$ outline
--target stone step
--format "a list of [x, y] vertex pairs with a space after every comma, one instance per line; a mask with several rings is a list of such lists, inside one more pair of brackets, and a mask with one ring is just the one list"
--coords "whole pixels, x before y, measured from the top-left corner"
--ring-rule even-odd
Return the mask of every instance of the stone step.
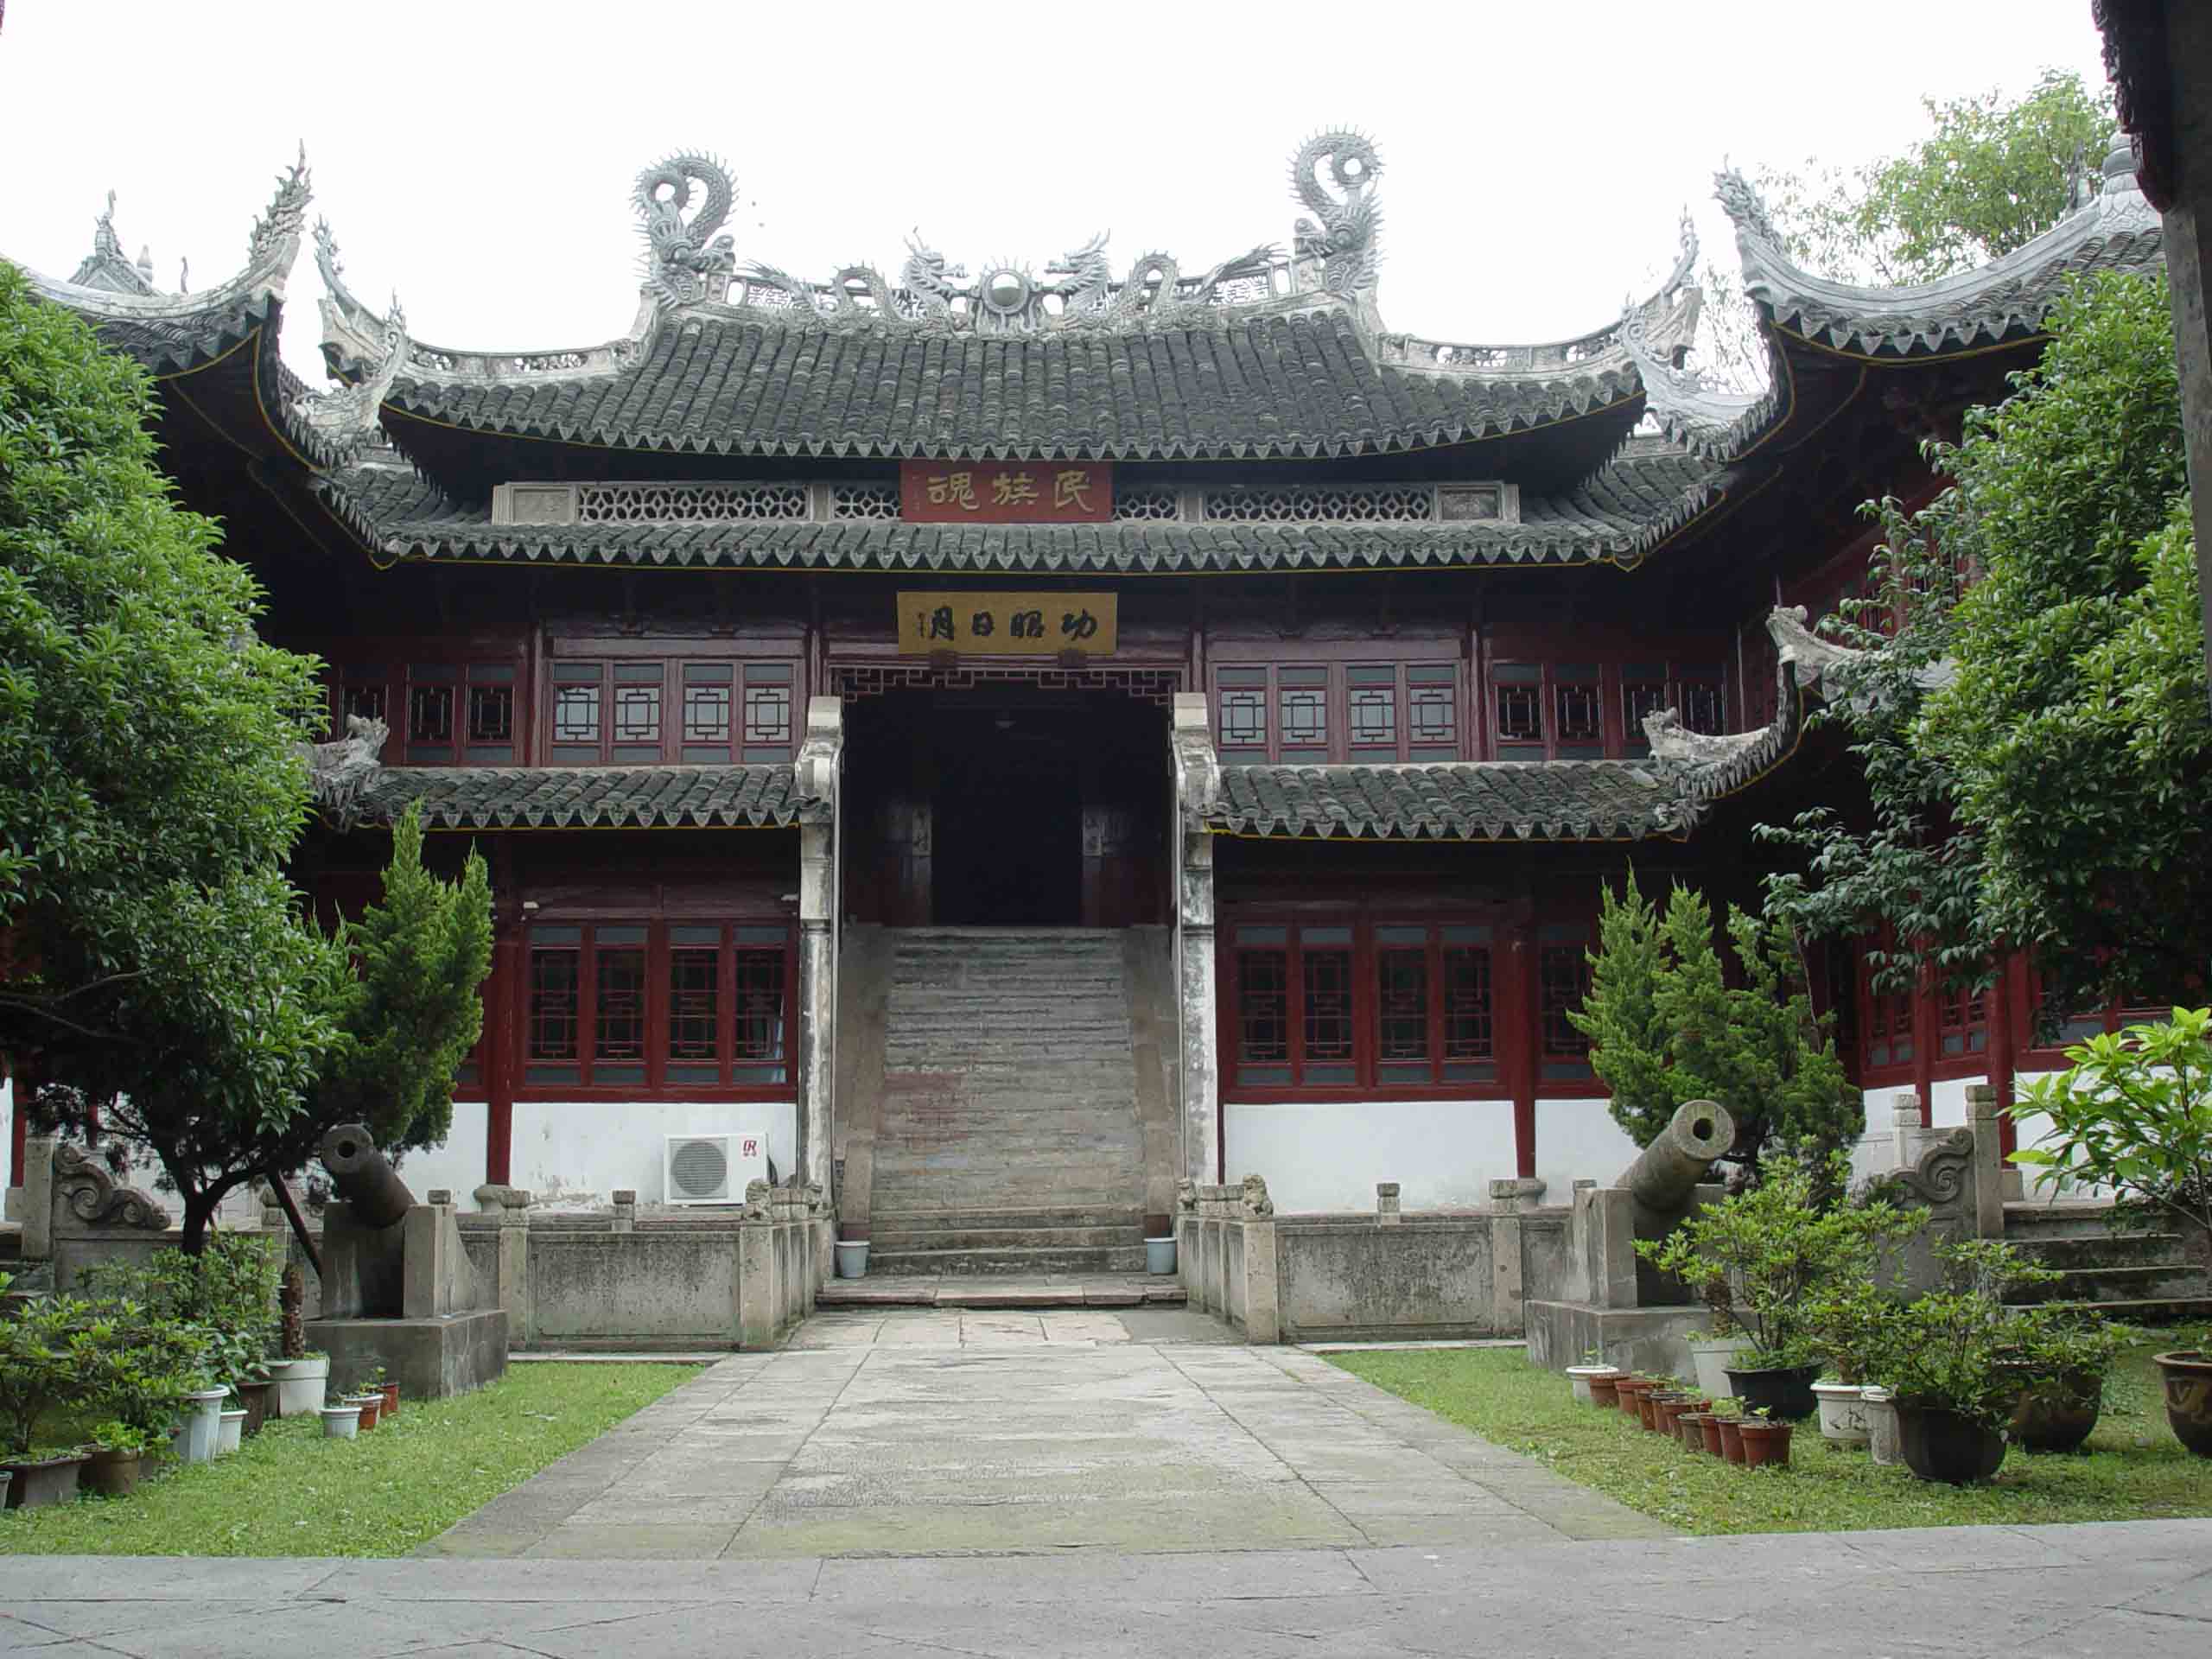
[[1142, 1273], [1147, 1254], [1143, 1244], [1089, 1248], [999, 1248], [979, 1249], [916, 1249], [880, 1250], [871, 1243], [868, 1274], [998, 1276], [1032, 1274], [1096, 1273]]
[[2212, 1294], [2212, 1283], [2202, 1270], [2186, 1263], [2088, 1268], [2066, 1270], [2063, 1278], [2050, 1284], [2012, 1287], [2007, 1292], [2008, 1300], [2016, 1303], [2093, 1303], [2101, 1305], [2122, 1301], [2161, 1301], [2201, 1298]]
[[2099, 1235], [2009, 1237], [2006, 1242], [2042, 1265], [2063, 1269], [2187, 1264], [2182, 1236], [2176, 1233], [2149, 1231]]
[[2037, 1200], [2008, 1202], [2004, 1207], [2006, 1241], [2016, 1243], [2063, 1237], [2105, 1237], [2113, 1231], [2111, 1221], [2113, 1207], [2109, 1201], [2078, 1200], [2051, 1202]]
[[895, 1206], [879, 1203], [872, 1207], [872, 1224], [874, 1228], [894, 1227], [918, 1230], [939, 1227], [958, 1230], [973, 1228], [1103, 1227], [1140, 1227], [1143, 1219], [1141, 1209], [1135, 1205], [1108, 1205], [1087, 1209], [1058, 1205], [1040, 1209], [988, 1206], [966, 1207], [925, 1203]]
[[1184, 1305], [1187, 1294], [1173, 1276], [1124, 1275], [1074, 1282], [1031, 1283], [996, 1277], [981, 1281], [931, 1276], [893, 1278], [879, 1274], [872, 1262], [868, 1276], [858, 1281], [833, 1280], [817, 1294], [817, 1306], [861, 1309], [893, 1307], [1039, 1309]]
[[997, 1250], [1023, 1249], [1096, 1249], [1141, 1245], [1144, 1241], [1141, 1226], [1135, 1224], [1102, 1227], [1057, 1226], [1014, 1228], [893, 1228], [871, 1221], [870, 1241], [876, 1249], [886, 1251], [926, 1250]]

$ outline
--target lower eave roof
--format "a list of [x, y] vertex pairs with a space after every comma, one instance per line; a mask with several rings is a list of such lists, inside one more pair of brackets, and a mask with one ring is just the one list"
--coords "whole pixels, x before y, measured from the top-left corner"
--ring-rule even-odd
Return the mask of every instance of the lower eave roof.
[[1522, 522], [1398, 525], [1347, 522], [1283, 524], [1123, 522], [1091, 525], [965, 525], [876, 522], [606, 524], [551, 528], [491, 524], [486, 510], [461, 508], [388, 451], [385, 458], [327, 474], [319, 485], [324, 500], [382, 563], [448, 561], [575, 566], [842, 570], [856, 572], [1154, 574], [1636, 563], [1712, 507], [1725, 487], [1719, 469], [1685, 454], [1650, 456], [1613, 463], [1576, 488], [1554, 496], [1522, 498]]
[[1694, 816], [1688, 794], [1664, 768], [1645, 761], [1599, 760], [1310, 766], [1224, 765], [1219, 792], [1202, 815], [1213, 832], [1263, 837], [1495, 841], [1630, 841], [1686, 834]]
[[609, 767], [380, 767], [368, 776], [334, 813], [344, 829], [360, 823], [389, 823], [419, 804], [426, 827], [439, 830], [549, 830], [606, 828], [777, 828], [816, 820], [827, 806], [802, 791], [792, 765], [613, 766]]

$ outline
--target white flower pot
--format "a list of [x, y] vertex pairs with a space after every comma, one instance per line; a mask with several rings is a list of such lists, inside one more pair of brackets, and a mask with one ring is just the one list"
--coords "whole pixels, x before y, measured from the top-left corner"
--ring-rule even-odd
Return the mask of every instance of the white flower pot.
[[182, 1460], [189, 1464], [208, 1460], [216, 1455], [223, 1402], [229, 1396], [227, 1389], [219, 1387], [190, 1392], [185, 1397], [185, 1416], [180, 1449]]
[[1726, 1373], [1731, 1360], [1751, 1347], [1750, 1338], [1739, 1336], [1723, 1338], [1694, 1338], [1688, 1344], [1692, 1358], [1700, 1394], [1716, 1399], [1732, 1395], [1734, 1390]]
[[326, 1438], [352, 1440], [357, 1438], [360, 1409], [357, 1404], [321, 1407], [320, 1414]]
[[219, 1411], [218, 1437], [215, 1455], [221, 1456], [236, 1452], [241, 1446], [243, 1427], [247, 1413], [244, 1408]]
[[869, 1242], [866, 1240], [837, 1240], [834, 1247], [836, 1276], [842, 1279], [858, 1279], [866, 1275], [869, 1250]]
[[1869, 1430], [1860, 1385], [1823, 1382], [1812, 1384], [1817, 1402], [1821, 1435], [1825, 1440], [1842, 1445], [1859, 1446], [1868, 1444]]
[[1897, 1416], [1891, 1391], [1876, 1385], [1861, 1389], [1861, 1413], [1867, 1430], [1869, 1447], [1872, 1460], [1877, 1465], [1903, 1465]]
[[271, 1365], [277, 1417], [314, 1416], [325, 1404], [329, 1362], [327, 1355], [277, 1362]]
[[1593, 1404], [1590, 1382], [1593, 1377], [1620, 1375], [1618, 1369], [1609, 1365], [1580, 1365], [1568, 1367], [1566, 1373], [1572, 1383], [1574, 1399], [1580, 1403]]

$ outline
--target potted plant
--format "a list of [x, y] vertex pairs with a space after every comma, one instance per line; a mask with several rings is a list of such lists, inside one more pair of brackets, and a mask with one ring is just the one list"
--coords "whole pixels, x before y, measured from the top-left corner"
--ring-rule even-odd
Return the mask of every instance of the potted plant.
[[308, 1351], [304, 1341], [304, 1279], [296, 1263], [285, 1268], [279, 1289], [281, 1357], [270, 1363], [270, 1372], [274, 1387], [270, 1403], [277, 1417], [315, 1415], [324, 1403], [329, 1363], [327, 1353]]
[[1623, 1375], [1616, 1367], [1594, 1368], [1592, 1374], [1586, 1378], [1586, 1387], [1590, 1403], [1595, 1407], [1606, 1409], [1618, 1409], [1617, 1385]]
[[1918, 1478], [1963, 1485], [1993, 1476], [2005, 1453], [2004, 1430], [2020, 1399], [2022, 1380], [2004, 1363], [2026, 1335], [2027, 1321], [2000, 1300], [2004, 1287], [2032, 1277], [2036, 1270], [2008, 1246], [1993, 1241], [1969, 1240], [1936, 1246], [1953, 1282], [1906, 1303], [1895, 1316], [1894, 1342], [1884, 1364], [1884, 1381], [1894, 1395], [1901, 1454]]
[[1613, 1382], [1617, 1402], [1622, 1412], [1629, 1417], [1640, 1421], [1640, 1396], [1649, 1389], [1661, 1386], [1660, 1379], [1635, 1375], [1617, 1377]]
[[1812, 1415], [1817, 1403], [1811, 1387], [1821, 1369], [1809, 1312], [1831, 1287], [1872, 1280], [1882, 1245], [1916, 1229], [1916, 1221], [1885, 1201], [1851, 1206], [1840, 1198], [1848, 1179], [1848, 1160], [1841, 1152], [1822, 1156], [1801, 1149], [1766, 1160], [1758, 1183], [1694, 1215], [1662, 1241], [1639, 1241], [1636, 1249], [1652, 1265], [1684, 1281], [1713, 1306], [1716, 1284], [1726, 1285], [1729, 1306], [1750, 1338], [1750, 1347], [1724, 1369], [1730, 1393], [1777, 1418], [1798, 1419]]
[[[100, 1350], [116, 1338], [111, 1322], [97, 1317], [91, 1303], [67, 1296], [45, 1296], [16, 1303], [9, 1318], [0, 1319], [0, 1434], [4, 1434], [0, 1468], [8, 1473], [4, 1502], [10, 1508], [37, 1507], [74, 1495], [86, 1455], [80, 1448], [39, 1445], [36, 1433], [48, 1414], [77, 1406], [88, 1398], [88, 1379], [95, 1371]], [[0, 1274], [0, 1293], [13, 1281]]]
[[1746, 1467], [1788, 1465], [1793, 1426], [1789, 1421], [1772, 1420], [1764, 1413], [1757, 1412], [1738, 1421], [1737, 1429], [1743, 1447], [1742, 1461]]
[[359, 1430], [364, 1433], [372, 1431], [377, 1426], [380, 1417], [383, 1402], [381, 1389], [359, 1389], [345, 1396], [344, 1403], [357, 1407], [359, 1415]]
[[1896, 1465], [1903, 1461], [1897, 1415], [1892, 1395], [1885, 1386], [1868, 1383], [1860, 1389], [1861, 1412], [1867, 1428], [1867, 1444], [1872, 1461], [1878, 1465]]
[[2101, 1416], [2104, 1381], [2121, 1344], [2121, 1338], [2101, 1317], [2088, 1310], [2056, 1306], [2015, 1311], [2013, 1345], [1999, 1357], [1999, 1370], [2018, 1380], [2020, 1391], [2006, 1431], [2009, 1441], [2031, 1452], [2072, 1452], [2085, 1441]]
[[378, 1415], [379, 1422], [394, 1415], [397, 1413], [400, 1386], [397, 1382], [388, 1379], [385, 1367], [380, 1364], [374, 1368], [362, 1386], [365, 1390], [378, 1392], [381, 1400]]
[[2170, 1424], [2186, 1449], [2200, 1457], [2212, 1458], [2212, 1350], [2180, 1350], [2154, 1356], [2162, 1376], [2164, 1396]]
[[1732, 1414], [1716, 1417], [1722, 1454], [1726, 1462], [1738, 1465], [1745, 1464], [1745, 1456], [1742, 1429], [1746, 1419], [1741, 1414]]
[[358, 1403], [340, 1402], [319, 1408], [319, 1414], [326, 1438], [349, 1440], [356, 1438], [361, 1411]]
[[1567, 1367], [1566, 1374], [1573, 1385], [1573, 1397], [1577, 1402], [1587, 1404], [1596, 1403], [1592, 1387], [1592, 1380], [1600, 1377], [1614, 1377], [1619, 1375], [1618, 1369], [1603, 1363], [1601, 1351], [1594, 1347], [1586, 1351], [1583, 1364]]
[[96, 1424], [91, 1431], [92, 1446], [81, 1478], [83, 1484], [105, 1496], [125, 1496], [137, 1484], [145, 1455], [155, 1449], [159, 1441], [144, 1430], [116, 1418]]

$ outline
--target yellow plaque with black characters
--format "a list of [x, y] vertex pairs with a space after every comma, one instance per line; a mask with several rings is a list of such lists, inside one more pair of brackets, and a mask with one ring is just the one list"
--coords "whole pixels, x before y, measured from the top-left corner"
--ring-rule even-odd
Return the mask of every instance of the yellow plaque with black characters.
[[1115, 651], [1116, 640], [1116, 595], [1111, 593], [1051, 592], [906, 592], [898, 594], [898, 633], [901, 655], [925, 655], [946, 652], [984, 655], [1106, 655]]

